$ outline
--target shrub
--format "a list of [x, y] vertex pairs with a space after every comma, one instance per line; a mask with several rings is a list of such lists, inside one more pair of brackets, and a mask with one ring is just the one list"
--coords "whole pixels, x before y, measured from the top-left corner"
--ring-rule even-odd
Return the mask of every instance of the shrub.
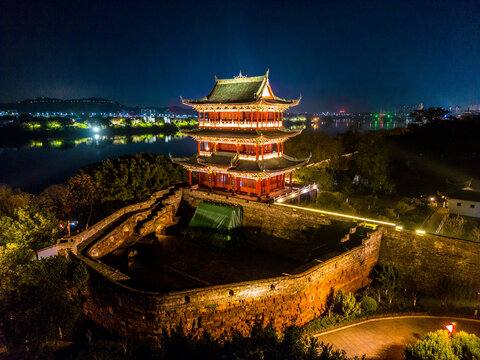
[[372, 313], [376, 311], [377, 307], [377, 301], [373, 298], [369, 296], [364, 296], [361, 301], [361, 307], [364, 312], [368, 313]]
[[416, 344], [407, 346], [405, 350], [405, 359], [410, 360], [428, 360], [432, 359], [439, 360], [465, 360], [476, 359], [480, 358], [480, 338], [473, 334], [469, 334], [462, 331], [456, 333], [452, 336], [445, 330], [438, 330], [438, 331], [427, 334], [427, 336]]
[[346, 293], [342, 290], [340, 290], [335, 294], [334, 301], [334, 311], [338, 314], [347, 317], [358, 314], [360, 311], [360, 306], [352, 293]]
[[407, 346], [405, 352], [405, 360], [460, 360], [460, 358], [454, 354], [449, 333], [445, 330], [438, 330], [438, 331], [429, 333], [427, 336], [416, 344]]
[[469, 334], [465, 332], [461, 331], [453, 335], [452, 346], [455, 353], [458, 356], [462, 359], [480, 359], [480, 338], [473, 334]]

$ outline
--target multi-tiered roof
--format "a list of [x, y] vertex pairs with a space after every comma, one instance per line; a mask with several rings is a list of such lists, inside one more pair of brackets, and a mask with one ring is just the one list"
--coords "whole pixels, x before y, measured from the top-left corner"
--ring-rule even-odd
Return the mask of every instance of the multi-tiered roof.
[[[191, 136], [198, 141], [198, 154], [188, 158], [176, 158], [171, 160], [186, 167], [189, 171], [212, 174], [225, 174], [229, 176], [228, 183], [231, 191], [242, 191], [241, 186], [237, 189], [234, 183], [230, 185], [230, 180], [242, 179], [252, 179], [277, 184], [269, 187], [265, 186], [265, 191], [260, 183], [259, 196], [281, 185], [285, 187], [285, 174], [306, 163], [309, 159], [296, 159], [283, 154], [283, 144], [288, 138], [298, 135], [302, 130], [290, 130], [283, 128], [283, 112], [290, 107], [299, 104], [300, 98], [293, 100], [282, 99], [274, 95], [270, 85], [267, 71], [264, 76], [248, 77], [240, 75], [232, 79], [219, 79], [215, 76], [215, 84], [208, 96], [197, 100], [189, 100], [181, 99], [183, 103], [196, 109], [199, 115], [199, 129], [181, 131], [186, 135]], [[276, 176], [276, 180], [263, 181]], [[200, 175], [198, 182], [202, 183]], [[209, 182], [211, 186], [211, 177], [209, 177]]]

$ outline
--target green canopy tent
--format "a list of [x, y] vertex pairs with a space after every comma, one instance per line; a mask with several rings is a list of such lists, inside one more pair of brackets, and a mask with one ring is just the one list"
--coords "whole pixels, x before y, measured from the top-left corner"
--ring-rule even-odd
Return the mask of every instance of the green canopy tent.
[[242, 227], [243, 214], [241, 206], [232, 207], [209, 203], [200, 202], [188, 226], [187, 233], [193, 238], [205, 238], [209, 240], [218, 240], [227, 241], [231, 240], [231, 234], [232, 230]]

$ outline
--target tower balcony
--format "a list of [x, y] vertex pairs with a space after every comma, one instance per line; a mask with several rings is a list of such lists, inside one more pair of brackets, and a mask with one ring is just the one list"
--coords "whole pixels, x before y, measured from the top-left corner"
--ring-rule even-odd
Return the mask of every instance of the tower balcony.
[[282, 122], [278, 121], [269, 121], [259, 122], [257, 127], [257, 122], [227, 121], [223, 120], [217, 121], [207, 121], [209, 120], [204, 121], [200, 120], [199, 125], [200, 128], [204, 127], [205, 128], [233, 128], [250, 129], [273, 128], [279, 128], [283, 127]]
[[[258, 156], [260, 160], [264, 160], [281, 157], [282, 155], [276, 151], [272, 151], [274, 152], [264, 153], [263, 156], [261, 155]], [[257, 157], [255, 153], [251, 154], [245, 153], [239, 153], [239, 157], [238, 158], [242, 160], [253, 160], [253, 161], [257, 160]], [[199, 153], [200, 156], [211, 156], [216, 152], [212, 151], [207, 151], [201, 150]], [[237, 152], [231, 151], [225, 151], [223, 152], [228, 152], [234, 154]]]

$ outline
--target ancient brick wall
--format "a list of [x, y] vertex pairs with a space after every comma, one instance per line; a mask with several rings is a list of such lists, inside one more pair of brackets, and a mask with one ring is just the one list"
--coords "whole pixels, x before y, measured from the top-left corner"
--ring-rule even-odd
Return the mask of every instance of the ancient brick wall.
[[[149, 208], [144, 211], [136, 212], [106, 235], [94, 243], [88, 251], [88, 255], [95, 258], [100, 258], [113, 251], [119, 246], [132, 236], [138, 238], [154, 232], [159, 228], [164, 228], [170, 226], [174, 221], [174, 217], [178, 209], [181, 197], [181, 190], [178, 190], [164, 201], [161, 205], [157, 205], [157, 209]], [[136, 233], [135, 228], [139, 222], [144, 220], [148, 220], [142, 226], [140, 230]]]
[[130, 205], [120, 209], [112, 214], [101, 220], [86, 230], [69, 238], [63, 238], [59, 240], [57, 244], [59, 253], [63, 254], [69, 251], [77, 255], [77, 247], [85, 241], [93, 237], [97, 233], [105, 229], [126, 214], [136, 211], [144, 210], [150, 208], [157, 198], [158, 198], [169, 191], [169, 189], [165, 189], [157, 192], [152, 195], [151, 198], [143, 202]]
[[379, 263], [393, 263], [400, 269], [402, 273], [415, 279], [422, 288], [427, 291], [434, 291], [442, 279], [446, 277], [454, 277], [460, 281], [471, 282], [480, 292], [480, 243], [434, 235], [426, 234], [420, 237], [410, 230], [395, 231], [389, 228], [383, 228], [384, 234], [380, 249]]
[[381, 232], [376, 230], [363, 240], [362, 245], [322, 263], [313, 263], [310, 269], [298, 275], [289, 275], [256, 281], [230, 284], [162, 294], [135, 290], [121, 284], [121, 277], [113, 281], [115, 274], [108, 268], [102, 269], [102, 265], [86, 259], [93, 269], [84, 307], [85, 313], [92, 319], [111, 331], [132, 339], [146, 339], [157, 341], [163, 329], [167, 329], [179, 325], [196, 333], [207, 332], [216, 337], [234, 330], [247, 333], [253, 321], [258, 317], [267, 322], [272, 322], [279, 332], [291, 324], [302, 325], [323, 313], [327, 297], [331, 289], [337, 290], [342, 288], [348, 291], [354, 291], [368, 284], [368, 275], [378, 260]]
[[185, 188], [183, 192], [183, 199], [196, 208], [200, 201], [209, 201], [234, 205], [240, 205], [243, 209], [243, 227], [258, 228], [263, 235], [285, 239], [289, 239], [293, 236], [299, 237], [303, 233], [308, 234], [309, 230], [317, 228], [323, 225], [328, 225], [332, 222], [325, 217], [306, 211], [292, 209], [259, 202], [210, 193]]

